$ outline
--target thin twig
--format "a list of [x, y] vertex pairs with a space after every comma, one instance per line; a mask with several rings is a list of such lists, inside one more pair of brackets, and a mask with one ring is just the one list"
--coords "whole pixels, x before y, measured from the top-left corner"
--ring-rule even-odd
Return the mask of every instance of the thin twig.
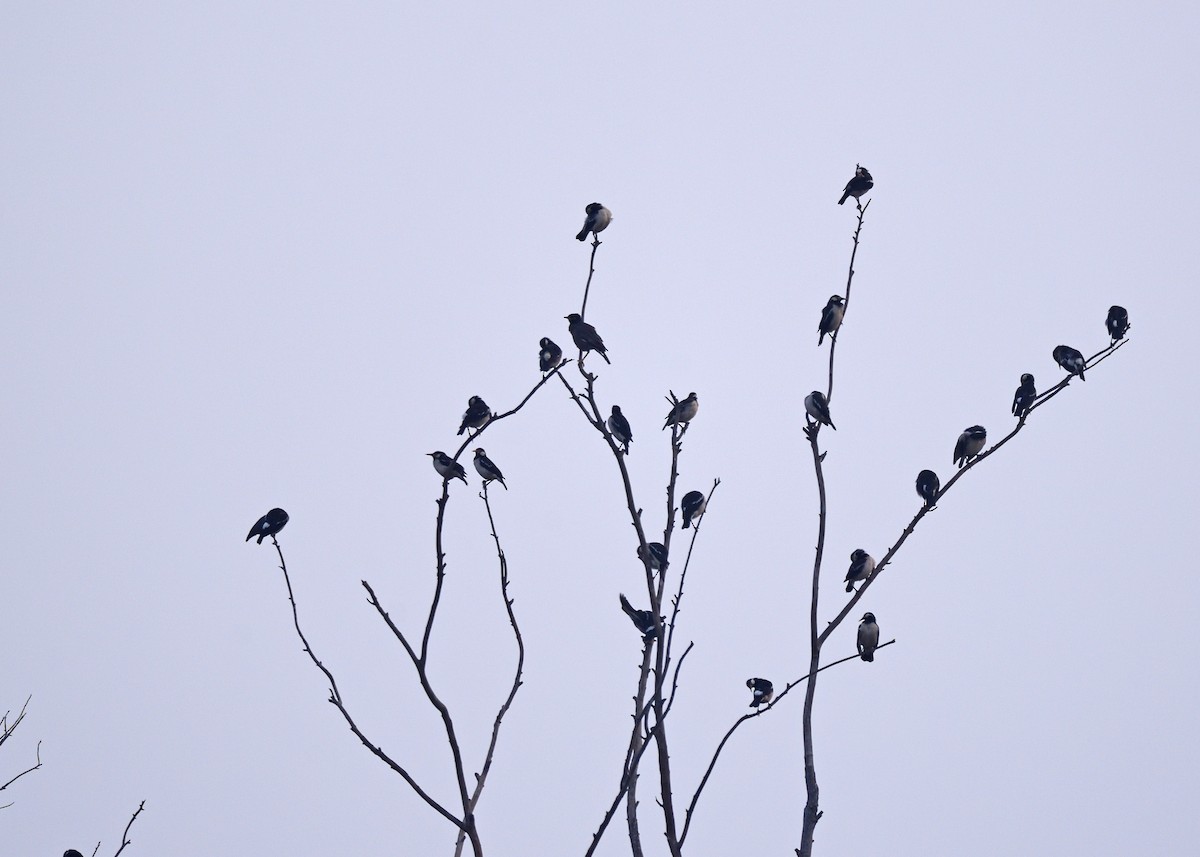
[[580, 315], [582, 321], [586, 319], [586, 309], [590, 285], [595, 271], [594, 264], [597, 250], [601, 243], [597, 234], [593, 232], [593, 238], [591, 255], [587, 280], [585, 284], [585, 288]]
[[[849, 308], [851, 287], [854, 274], [854, 264], [865, 214], [871, 200], [864, 204], [859, 204], [856, 230], [853, 235], [853, 246], [849, 264], [845, 296], [843, 302], [843, 325]], [[828, 384], [826, 394], [827, 401], [832, 401], [835, 348], [842, 325], [839, 325], [839, 329], [830, 335], [831, 343], [829, 355]]]
[[128, 837], [129, 831], [137, 817], [140, 815], [144, 808], [145, 801], [143, 800], [130, 819], [122, 835], [122, 842], [118, 850], [114, 853], [113, 857], [118, 857], [131, 842]]

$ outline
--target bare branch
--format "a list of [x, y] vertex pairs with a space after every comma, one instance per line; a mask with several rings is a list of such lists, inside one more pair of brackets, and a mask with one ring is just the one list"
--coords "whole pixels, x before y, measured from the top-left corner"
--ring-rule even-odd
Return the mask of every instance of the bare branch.
[[130, 830], [134, 822], [144, 809], [145, 800], [142, 800], [127, 824], [122, 836], [122, 841], [120, 846], [112, 857], [118, 857], [131, 842], [128, 836]]
[[[851, 287], [854, 274], [854, 264], [859, 242], [866, 210], [870, 203], [869, 199], [866, 205], [859, 203], [857, 224], [853, 237], [853, 246], [849, 264], [845, 295], [843, 303], [843, 324], [849, 309]], [[831, 343], [829, 355], [828, 382], [826, 397], [827, 401], [832, 401], [834, 373], [834, 363], [835, 351], [840, 330], [840, 325], [839, 330], [830, 335]]]

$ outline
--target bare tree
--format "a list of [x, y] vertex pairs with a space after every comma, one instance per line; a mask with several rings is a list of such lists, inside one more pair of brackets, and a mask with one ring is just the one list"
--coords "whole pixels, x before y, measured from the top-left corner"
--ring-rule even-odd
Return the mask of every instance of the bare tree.
[[[31, 697], [27, 697], [18, 714], [13, 719], [11, 710], [5, 712], [0, 718], [0, 748], [8, 742], [25, 717]], [[19, 772], [0, 785], [0, 792], [3, 792], [24, 776], [43, 767], [40, 757], [41, 740], [35, 748], [35, 764]], [[12, 801], [0, 805], [0, 809], [5, 809], [12, 805]]]

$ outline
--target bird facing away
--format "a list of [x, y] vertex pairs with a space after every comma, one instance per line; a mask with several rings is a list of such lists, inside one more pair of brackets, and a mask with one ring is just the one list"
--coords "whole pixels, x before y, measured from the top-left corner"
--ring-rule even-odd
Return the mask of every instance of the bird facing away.
[[836, 431], [836, 426], [832, 423], [827, 398], [822, 392], [813, 390], [804, 400], [805, 409], [808, 414], [816, 423], [828, 425]]
[[246, 537], [246, 541], [257, 535], [257, 544], [261, 544], [265, 537], [274, 536], [288, 523], [289, 516], [282, 508], [273, 508], [259, 519]]
[[595, 234], [605, 229], [612, 220], [612, 214], [608, 209], [598, 202], [593, 202], [585, 207], [586, 216], [583, 227], [576, 237], [579, 242], [585, 241], [589, 233]]
[[544, 337], [540, 340], [539, 347], [539, 363], [540, 369], [543, 373], [551, 371], [558, 364], [562, 357], [562, 350], [558, 345], [548, 338]]
[[474, 451], [474, 464], [475, 468], [484, 481], [485, 486], [490, 481], [499, 481], [503, 487], [507, 490], [503, 475], [499, 468], [488, 458], [483, 448], [476, 448]]
[[606, 348], [602, 339], [595, 329], [591, 324], [584, 322], [579, 314], [573, 313], [565, 317], [569, 323], [569, 331], [576, 346], [580, 351], [586, 353], [592, 351], [599, 352], [604, 360], [611, 365], [611, 361], [606, 354]]
[[632, 434], [630, 424], [622, 412], [620, 406], [613, 405], [610, 417], [606, 420], [606, 426], [618, 445], [622, 447], [625, 454], [629, 454], [629, 446], [632, 441]]
[[749, 707], [757, 708], [761, 705], [770, 703], [773, 698], [774, 694], [773, 684], [768, 680], [761, 678], [752, 678], [747, 680], [746, 686], [752, 690], [752, 700]]
[[[654, 542], [649, 542], [647, 545], [649, 557], [649, 563], [652, 570], [659, 570], [665, 568], [668, 563], [668, 557], [667, 550], [662, 543]], [[645, 561], [645, 554], [640, 544], [636, 552], [639, 560]]]
[[642, 634], [645, 641], [653, 640], [657, 635], [657, 631], [654, 614], [649, 610], [635, 610], [625, 596], [621, 593], [619, 596], [622, 609], [629, 617], [635, 626]]
[[1014, 395], [1012, 407], [1012, 414], [1019, 418], [1027, 414], [1037, 396], [1034, 376], [1025, 372], [1021, 377], [1019, 386]]
[[860, 165], [857, 165], [855, 175], [847, 184], [844, 189], [844, 193], [837, 203], [843, 205], [847, 198], [852, 196], [857, 200], [873, 187], [873, 179], [868, 170]]
[[953, 461], [960, 469], [981, 452], [986, 442], [986, 429], [978, 424], [967, 428], [959, 436], [954, 451]]
[[1054, 360], [1069, 373], [1078, 375], [1081, 380], [1085, 380], [1084, 373], [1086, 366], [1086, 361], [1081, 352], [1068, 346], [1058, 345], [1052, 352]]
[[1111, 339], [1114, 343], [1124, 338], [1125, 334], [1130, 328], [1127, 310], [1123, 307], [1114, 304], [1109, 310], [1106, 322], [1106, 327]]
[[462, 465], [440, 450], [427, 454], [433, 458], [433, 465], [435, 469], [442, 478], [447, 481], [453, 478], [457, 478], [462, 480], [466, 484], [467, 482], [465, 470]]
[[940, 481], [937, 475], [934, 471], [927, 469], [920, 471], [916, 480], [916, 490], [918, 494], [924, 501], [925, 506], [932, 508], [937, 498], [938, 493], [940, 489]]
[[857, 648], [862, 661], [873, 662], [874, 654], [879, 642], [879, 628], [873, 613], [866, 612], [858, 628], [857, 639]]
[[78, 851], [74, 849], [69, 849], [65, 851], [63, 857], [83, 857], [83, 855]]
[[875, 570], [875, 560], [862, 549], [855, 549], [851, 555], [851, 562], [845, 579], [846, 583], [846, 592], [853, 592], [853, 583], [864, 580]]
[[698, 412], [698, 400], [696, 392], [690, 392], [686, 398], [674, 404], [666, 418], [663, 430], [674, 425], [689, 424]]
[[704, 513], [706, 508], [706, 499], [704, 494], [699, 491], [690, 491], [682, 497], [681, 508], [683, 519], [683, 529], [689, 528], [693, 521], [697, 521]]
[[822, 312], [818, 327], [819, 335], [818, 346], [822, 343], [824, 336], [829, 334], [833, 339], [840, 326], [844, 316], [845, 307], [843, 298], [836, 294], [831, 296]]
[[461, 424], [457, 434], [461, 436], [468, 428], [479, 430], [491, 419], [492, 414], [490, 409], [480, 396], [471, 396], [466, 410], [463, 415]]

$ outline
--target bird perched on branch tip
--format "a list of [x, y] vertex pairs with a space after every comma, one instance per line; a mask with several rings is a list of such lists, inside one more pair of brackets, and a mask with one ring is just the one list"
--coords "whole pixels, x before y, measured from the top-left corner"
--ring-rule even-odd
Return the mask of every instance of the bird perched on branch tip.
[[663, 430], [674, 425], [689, 424], [698, 412], [698, 400], [696, 392], [690, 392], [686, 398], [674, 404], [666, 418]]
[[807, 413], [816, 423], [828, 425], [836, 431], [836, 427], [832, 422], [828, 402], [824, 393], [814, 390], [804, 400], [804, 406]]
[[576, 237], [579, 242], [585, 241], [589, 233], [595, 234], [605, 229], [612, 220], [612, 214], [606, 207], [596, 201], [586, 206], [585, 210], [586, 215], [583, 227]]
[[445, 480], [456, 478], [460, 479], [467, 485], [466, 472], [462, 465], [441, 450], [426, 454], [433, 458], [433, 465], [438, 474]]
[[682, 497], [681, 505], [681, 509], [683, 520], [683, 529], [689, 528], [693, 521], [697, 521], [704, 513], [706, 508], [706, 497], [701, 491], [690, 491]]
[[476, 448], [474, 451], [474, 464], [475, 468], [484, 481], [485, 485], [491, 481], [498, 481], [507, 490], [503, 475], [499, 468], [488, 457], [483, 448]]
[[245, 541], [249, 541], [253, 537], [258, 536], [256, 544], [261, 544], [264, 538], [278, 533], [289, 521], [288, 513], [280, 508], [273, 508], [259, 519], [251, 529]]
[[1127, 309], [1117, 305], [1113, 305], [1109, 310], [1106, 322], [1106, 327], [1111, 339], [1114, 343], [1124, 338], [1126, 333], [1130, 327]]
[[583, 321], [579, 313], [572, 313], [565, 317], [569, 323], [569, 331], [576, 346], [580, 351], [585, 353], [593, 351], [599, 352], [604, 360], [611, 365], [611, 360], [607, 357], [605, 344], [593, 325]]
[[868, 170], [860, 165], [857, 165], [855, 175], [847, 184], [844, 189], [844, 193], [837, 203], [843, 205], [847, 198], [853, 197], [858, 200], [873, 187], [873, 179]]

